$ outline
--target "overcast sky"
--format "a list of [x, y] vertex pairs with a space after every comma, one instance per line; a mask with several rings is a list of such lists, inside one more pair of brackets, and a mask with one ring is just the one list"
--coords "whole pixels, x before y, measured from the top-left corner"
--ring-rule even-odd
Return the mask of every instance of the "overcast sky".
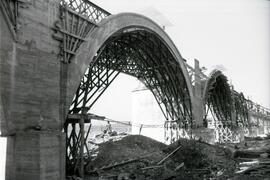
[[[193, 58], [199, 59], [201, 65], [207, 68], [208, 72], [217, 67], [223, 69], [225, 73], [229, 78], [237, 91], [242, 92], [254, 101], [259, 103], [267, 107], [270, 107], [270, 45], [270, 1], [262, 0], [223, 0], [138, 0], [134, 1], [128, 0], [93, 0], [93, 2], [99, 5], [113, 14], [124, 12], [134, 12], [143, 14], [153, 19], [159, 24], [165, 24], [167, 32], [178, 48], [182, 56], [187, 59], [189, 64], [193, 65]], [[113, 118], [122, 119], [126, 120], [130, 118], [130, 114], [125, 114], [126, 111], [130, 111], [131, 103], [130, 91], [136, 86], [136, 82], [128, 77], [122, 76], [116, 80], [101, 99], [97, 103], [93, 110], [98, 113], [102, 113]], [[117, 106], [113, 111], [108, 114], [108, 111]], [[120, 94], [121, 98], [118, 98]]]

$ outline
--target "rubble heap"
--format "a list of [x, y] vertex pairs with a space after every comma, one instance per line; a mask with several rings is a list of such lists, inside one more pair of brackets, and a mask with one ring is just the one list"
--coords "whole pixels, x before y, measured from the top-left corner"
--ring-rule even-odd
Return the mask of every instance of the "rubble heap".
[[181, 139], [169, 146], [144, 136], [138, 135], [129, 135], [118, 141], [110, 141], [100, 144], [98, 149], [98, 153], [94, 160], [88, 163], [86, 167], [86, 179], [102, 179], [106, 180], [121, 179], [158, 180], [171, 179], [208, 179], [212, 177], [216, 177], [225, 178], [230, 176], [234, 171], [236, 167], [236, 163], [232, 158], [232, 154], [227, 150], [221, 147], [214, 146], [209, 144], [192, 140]]
[[245, 141], [237, 144], [227, 144], [226, 147], [232, 151], [234, 159], [239, 163], [239, 171], [235, 173], [235, 177], [234, 179], [240, 180], [253, 179], [251, 180], [264, 179], [270, 179], [270, 138], [263, 138], [258, 137], [254, 138], [246, 138]]

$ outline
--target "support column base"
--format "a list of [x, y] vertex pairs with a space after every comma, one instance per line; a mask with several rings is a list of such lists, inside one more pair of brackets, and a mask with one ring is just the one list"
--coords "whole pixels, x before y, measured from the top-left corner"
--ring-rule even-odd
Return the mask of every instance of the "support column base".
[[13, 136], [9, 136], [7, 139], [7, 149], [6, 172], [6, 180], [65, 180], [65, 136], [62, 132], [50, 131], [30, 131], [28, 132], [20, 132]]
[[201, 127], [199, 128], [193, 129], [192, 132], [194, 136], [201, 139], [201, 140], [210, 144], [214, 144], [215, 142], [215, 134], [214, 129], [204, 128], [206, 127]]

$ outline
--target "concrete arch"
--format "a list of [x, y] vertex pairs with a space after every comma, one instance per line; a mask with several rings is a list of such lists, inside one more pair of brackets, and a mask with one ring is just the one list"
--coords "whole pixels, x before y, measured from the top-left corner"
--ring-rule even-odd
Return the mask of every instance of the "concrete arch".
[[126, 30], [130, 29], [139, 28], [150, 32], [155, 34], [163, 43], [167, 47], [174, 58], [179, 64], [184, 77], [185, 82], [190, 96], [191, 106], [193, 103], [193, 96], [192, 87], [188, 73], [183, 60], [178, 50], [172, 41], [166, 33], [154, 22], [150, 19], [138, 14], [130, 13], [120, 13], [122, 14], [112, 15], [100, 22], [97, 27], [94, 28], [87, 39], [87, 42], [83, 43], [78, 50], [76, 55], [68, 66], [68, 72], [67, 95], [66, 108], [68, 109], [73, 97], [75, 91], [89, 64], [102, 46], [108, 39], [116, 33], [122, 30]]

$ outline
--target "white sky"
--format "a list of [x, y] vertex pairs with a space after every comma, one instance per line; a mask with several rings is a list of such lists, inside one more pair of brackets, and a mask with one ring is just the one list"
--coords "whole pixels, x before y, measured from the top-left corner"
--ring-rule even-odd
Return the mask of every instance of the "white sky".
[[[193, 58], [199, 59], [201, 66], [205, 66], [209, 71], [217, 67], [222, 67], [237, 91], [244, 93], [246, 97], [250, 97], [254, 101], [270, 108], [270, 48], [270, 1], [262, 0], [161, 0], [138, 0], [134, 1], [130, 0], [93, 0], [93, 2], [112, 13], [115, 14], [122, 12], [134, 12], [143, 14], [157, 21], [161, 17], [151, 15], [155, 11], [160, 12], [163, 16], [162, 22], [168, 21], [172, 26], [166, 27], [166, 31], [172, 39], [178, 48], [182, 56], [187, 59], [189, 64], [193, 66]], [[97, 103], [93, 110], [94, 112], [105, 115], [121, 120], [126, 120], [130, 119], [131, 105], [131, 92], [136, 86], [136, 82], [127, 76], [123, 76], [116, 79], [116, 80], [104, 95]], [[116, 106], [120, 108], [111, 108]]]

